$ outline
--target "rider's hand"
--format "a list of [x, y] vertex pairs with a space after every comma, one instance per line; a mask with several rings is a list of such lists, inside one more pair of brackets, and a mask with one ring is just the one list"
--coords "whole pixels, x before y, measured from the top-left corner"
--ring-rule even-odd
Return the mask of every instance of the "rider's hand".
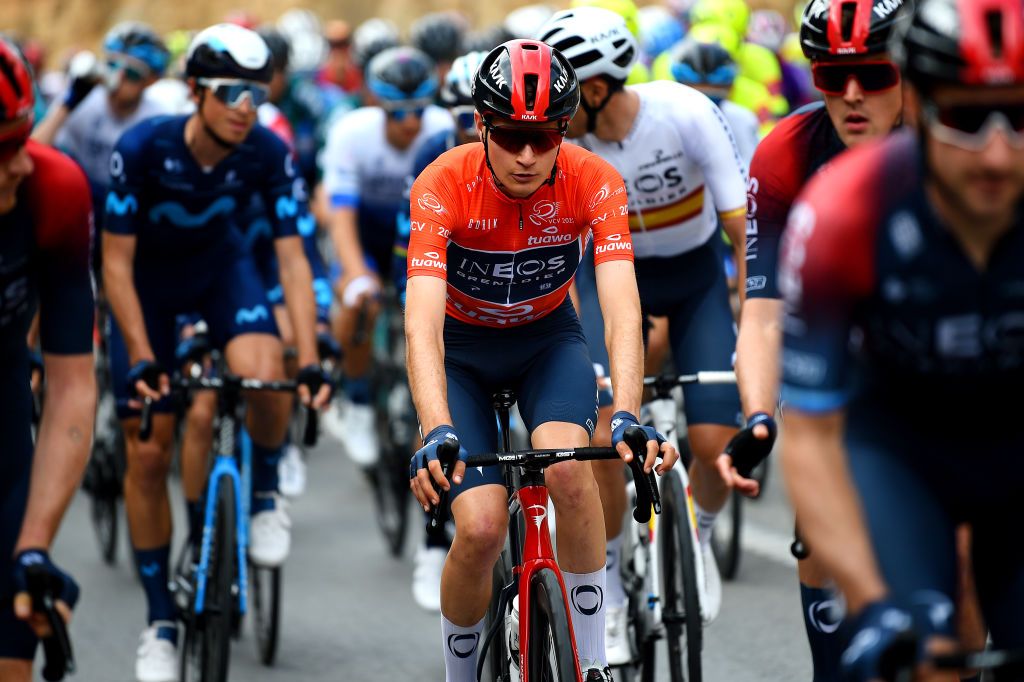
[[302, 404], [318, 410], [329, 402], [333, 390], [333, 386], [329, 374], [318, 364], [310, 364], [300, 369], [296, 378], [297, 392]]
[[368, 300], [374, 298], [380, 293], [381, 283], [379, 276], [368, 268], [362, 267], [350, 273], [343, 274], [339, 286], [339, 297], [344, 308], [357, 308]]
[[844, 625], [848, 643], [840, 658], [840, 677], [845, 682], [865, 682], [869, 680], [886, 679], [886, 675], [891, 675], [914, 663], [918, 649], [918, 639], [914, 631], [912, 614], [884, 599], [869, 603], [855, 616]]
[[424, 437], [424, 444], [412, 457], [410, 463], [410, 487], [414, 495], [425, 511], [429, 511], [430, 507], [439, 503], [440, 499], [435, 489], [435, 484], [443, 490], [450, 490], [451, 485], [444, 475], [438, 456], [438, 449], [442, 444], [447, 442], [458, 446], [458, 459], [453, 472], [452, 480], [456, 485], [462, 482], [468, 456], [467, 450], [459, 445], [459, 440], [453, 427], [449, 425], [439, 425]]
[[149, 398], [155, 401], [170, 393], [170, 382], [168, 374], [158, 363], [151, 359], [144, 359], [136, 362], [128, 372], [126, 381], [129, 395], [136, 397], [129, 401], [129, 406], [137, 409], [142, 406], [141, 398]]
[[659, 433], [653, 427], [640, 425], [636, 417], [627, 411], [619, 411], [614, 414], [611, 421], [612, 437], [612, 444], [621, 458], [627, 463], [633, 460], [633, 453], [630, 447], [623, 440], [626, 429], [633, 425], [639, 427], [647, 436], [647, 452], [643, 467], [646, 474], [650, 472], [655, 465], [659, 451], [662, 457], [662, 463], [654, 469], [660, 476], [671, 469], [679, 456], [678, 451]]
[[752, 470], [770, 454], [777, 435], [777, 426], [773, 416], [763, 412], [756, 412], [748, 418], [746, 426], [735, 434], [727, 445], [724, 452], [718, 459], [716, 465], [722, 477], [730, 487], [734, 487], [744, 494], [753, 497], [760, 493], [760, 484], [750, 477]]
[[52, 578], [52, 582], [60, 586], [57, 594], [56, 609], [66, 623], [70, 622], [72, 610], [79, 596], [79, 587], [72, 577], [53, 564], [47, 552], [42, 549], [26, 549], [17, 553], [14, 559], [12, 576], [15, 594], [14, 607], [16, 618], [27, 622], [38, 638], [44, 638], [52, 634], [48, 623], [44, 614], [33, 610], [33, 601], [28, 590], [27, 572], [31, 566], [39, 567]]
[[62, 103], [69, 111], [73, 111], [100, 81], [101, 79], [96, 58], [91, 52], [83, 51], [76, 54], [71, 60], [67, 74], [68, 86]]

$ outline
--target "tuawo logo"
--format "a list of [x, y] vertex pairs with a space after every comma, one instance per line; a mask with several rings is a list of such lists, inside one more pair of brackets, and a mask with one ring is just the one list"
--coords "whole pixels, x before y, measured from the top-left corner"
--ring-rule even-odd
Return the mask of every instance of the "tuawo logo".
[[574, 240], [573, 235], [569, 234], [560, 235], [556, 234], [548, 234], [550, 235], [536, 236], [532, 236], [528, 237], [527, 244], [531, 246], [558, 244], [568, 243]]
[[438, 215], [442, 215], [445, 210], [443, 206], [437, 197], [433, 193], [427, 192], [422, 195], [417, 201], [418, 205], [421, 209], [431, 211]]
[[607, 253], [620, 252], [632, 252], [632, 244], [628, 241], [613, 241], [613, 242], [596, 246], [594, 254], [596, 256]]
[[529, 219], [534, 225], [539, 226], [552, 222], [557, 216], [560, 208], [558, 202], [547, 200], [540, 200], [534, 204]]
[[442, 270], [447, 270], [447, 264], [441, 258], [439, 252], [433, 251], [424, 253], [422, 258], [416, 257], [411, 258], [410, 268], [423, 267], [435, 268]]

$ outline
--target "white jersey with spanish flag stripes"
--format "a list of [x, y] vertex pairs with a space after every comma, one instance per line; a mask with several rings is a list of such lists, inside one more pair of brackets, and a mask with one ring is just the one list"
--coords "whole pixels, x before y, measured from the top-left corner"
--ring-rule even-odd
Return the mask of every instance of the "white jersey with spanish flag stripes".
[[627, 186], [629, 203], [629, 224], [636, 258], [673, 257], [700, 247], [713, 235], [718, 225], [717, 214], [746, 213], [746, 168], [739, 154], [728, 124], [719, 108], [707, 97], [693, 88], [670, 81], [658, 81], [626, 87], [640, 97], [640, 107], [630, 130], [622, 142], [606, 142], [589, 133], [578, 140], [580, 145], [598, 154], [618, 170]]

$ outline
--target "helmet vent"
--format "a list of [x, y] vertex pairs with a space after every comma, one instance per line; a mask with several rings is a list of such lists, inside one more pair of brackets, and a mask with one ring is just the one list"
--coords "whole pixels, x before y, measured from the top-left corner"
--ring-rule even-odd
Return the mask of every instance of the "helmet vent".
[[[586, 41], [583, 37], [577, 35], [575, 36], [571, 36], [551, 46], [563, 53]], [[560, 29], [556, 29], [543, 38], [542, 42], [547, 42], [553, 33], [555, 33]]]
[[987, 11], [985, 16], [993, 57], [1000, 60], [1003, 57], [1004, 47], [1002, 27], [1003, 23], [1002, 18], [1002, 12], [998, 10]]
[[844, 2], [841, 7], [841, 34], [843, 42], [848, 42], [852, 39], [853, 29], [855, 21], [857, 6], [857, 2]]
[[600, 51], [596, 50], [591, 50], [589, 51], [575, 56], [570, 59], [570, 62], [574, 70], [578, 71], [582, 68], [601, 59], [602, 55]]
[[612, 61], [617, 66], [624, 68], [628, 67], [631, 63], [633, 59], [635, 50], [632, 46]]
[[525, 105], [527, 109], [532, 111], [535, 107], [536, 101], [538, 78], [537, 74], [526, 74], [524, 77], [524, 93]]

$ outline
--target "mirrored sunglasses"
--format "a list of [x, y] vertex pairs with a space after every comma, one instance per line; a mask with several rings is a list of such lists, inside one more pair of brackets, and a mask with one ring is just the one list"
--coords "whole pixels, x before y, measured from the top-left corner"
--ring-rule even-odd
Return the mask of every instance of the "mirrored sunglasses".
[[503, 127], [487, 125], [489, 139], [503, 149], [511, 153], [521, 152], [528, 144], [536, 154], [543, 154], [555, 148], [561, 144], [564, 134], [562, 130], [515, 127]]
[[246, 98], [250, 100], [253, 110], [268, 101], [269, 91], [267, 85], [244, 79], [199, 78], [198, 84], [209, 89], [213, 96], [232, 109], [238, 109]]
[[942, 142], [971, 151], [982, 151], [988, 145], [995, 130], [1000, 129], [1011, 146], [1018, 149], [1024, 149], [1024, 102], [977, 105], [970, 104], [941, 107], [927, 101], [923, 107], [924, 117], [932, 134]]
[[848, 82], [853, 78], [865, 93], [878, 93], [892, 88], [900, 83], [900, 74], [898, 69], [892, 62], [880, 62], [848, 62], [826, 63], [816, 62], [812, 64], [813, 81], [816, 88], [824, 94], [836, 96], [842, 96], [846, 91]]

